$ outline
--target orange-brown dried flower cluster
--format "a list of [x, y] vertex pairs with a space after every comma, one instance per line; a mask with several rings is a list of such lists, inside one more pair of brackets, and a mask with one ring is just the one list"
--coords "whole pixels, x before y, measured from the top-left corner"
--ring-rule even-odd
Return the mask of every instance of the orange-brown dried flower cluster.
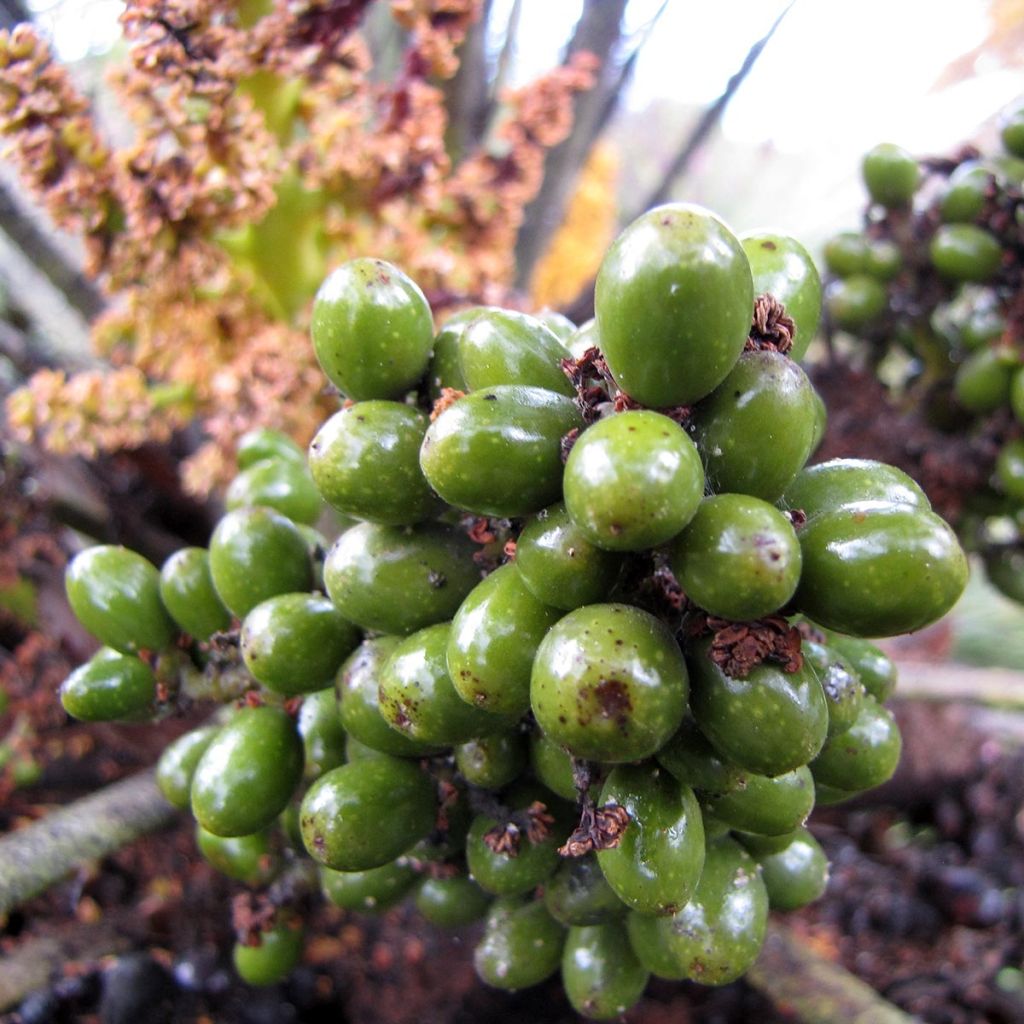
[[210, 440], [185, 467], [189, 488], [204, 493], [230, 473], [228, 454], [239, 435], [253, 425], [272, 424], [306, 442], [336, 400], [326, 394], [305, 331], [313, 291], [332, 264], [366, 253], [398, 263], [423, 286], [437, 311], [466, 303], [510, 301], [515, 240], [525, 207], [541, 185], [545, 149], [564, 138], [572, 126], [573, 95], [593, 82], [593, 60], [585, 54], [505, 99], [495, 148], [480, 148], [454, 165], [444, 145], [449, 119], [439, 81], [458, 71], [457, 48], [480, 13], [481, 0], [395, 0], [391, 10], [410, 40], [395, 81], [374, 83], [368, 47], [356, 30], [369, 0], [230, 0], [129, 0], [123, 18], [130, 58], [114, 82], [138, 130], [133, 146], [114, 153], [101, 141], [85, 103], [43, 43], [25, 27], [0, 35], [0, 133], [8, 138], [29, 183], [61, 226], [83, 232], [89, 244], [90, 268], [112, 296], [111, 310], [94, 325], [95, 348], [113, 369], [85, 375], [42, 374], [8, 401], [9, 419], [18, 436], [82, 455], [162, 438], [197, 414]]

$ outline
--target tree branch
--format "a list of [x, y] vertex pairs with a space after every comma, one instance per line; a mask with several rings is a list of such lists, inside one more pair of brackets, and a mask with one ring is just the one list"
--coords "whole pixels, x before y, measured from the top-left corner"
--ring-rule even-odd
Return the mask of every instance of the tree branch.
[[27, 900], [41, 893], [71, 873], [77, 866], [111, 853], [137, 838], [171, 824], [178, 814], [164, 799], [157, 788], [152, 770], [129, 777], [84, 798], [0, 839], [0, 917]]

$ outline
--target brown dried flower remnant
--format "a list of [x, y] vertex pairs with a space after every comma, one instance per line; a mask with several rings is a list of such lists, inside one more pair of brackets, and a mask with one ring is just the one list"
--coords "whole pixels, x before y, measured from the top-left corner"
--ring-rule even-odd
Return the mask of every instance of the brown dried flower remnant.
[[514, 858], [518, 856], [524, 833], [531, 845], [539, 844], [549, 837], [554, 818], [548, 813], [545, 803], [534, 801], [525, 810], [513, 812], [506, 821], [495, 826], [483, 835], [483, 841], [492, 852]]
[[430, 421], [433, 422], [445, 411], [466, 395], [466, 392], [450, 387], [442, 387], [440, 395], [433, 405], [430, 414]]
[[783, 305], [773, 295], [765, 294], [755, 298], [751, 330], [745, 348], [749, 350], [770, 350], [785, 354], [789, 353], [793, 345], [793, 338], [796, 328], [793, 319], [787, 314]]
[[581, 812], [581, 821], [563, 846], [559, 848], [559, 853], [564, 857], [580, 857], [594, 851], [613, 849], [617, 847], [631, 819], [625, 808], [615, 802], [599, 807], [594, 806], [593, 801], [585, 800]]
[[701, 613], [691, 623], [688, 630], [692, 637], [710, 633], [712, 640], [708, 653], [709, 658], [730, 677], [744, 679], [752, 669], [766, 661], [778, 662], [785, 673], [795, 673], [802, 667], [801, 634], [798, 628], [791, 626], [783, 616], [774, 615], [748, 622], [734, 622]]

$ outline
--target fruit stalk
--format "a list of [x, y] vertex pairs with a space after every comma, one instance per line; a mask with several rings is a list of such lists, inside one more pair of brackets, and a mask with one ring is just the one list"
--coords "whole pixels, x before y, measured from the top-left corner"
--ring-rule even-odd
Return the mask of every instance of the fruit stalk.
[[0, 840], [0, 917], [27, 900], [43, 892], [71, 872], [77, 865], [105, 856], [137, 838], [171, 823], [177, 814], [160, 794], [151, 771], [146, 771], [109, 786]]

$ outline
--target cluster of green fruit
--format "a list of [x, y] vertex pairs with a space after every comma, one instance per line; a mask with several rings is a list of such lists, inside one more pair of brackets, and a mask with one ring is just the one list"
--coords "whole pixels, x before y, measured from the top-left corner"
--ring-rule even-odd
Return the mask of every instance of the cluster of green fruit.
[[[804, 468], [820, 433], [820, 401], [786, 349], [814, 333], [821, 293], [813, 263], [793, 239], [764, 235], [740, 242], [718, 218], [694, 205], [655, 208], [626, 229], [606, 256], [598, 281], [596, 322], [582, 328], [488, 307], [465, 312], [436, 334], [422, 292], [397, 268], [370, 258], [345, 263], [322, 285], [313, 312], [313, 344], [329, 378], [347, 398], [303, 452], [266, 430], [244, 440], [226, 511], [205, 549], [181, 551], [159, 570], [125, 548], [89, 548], [70, 564], [66, 587], [73, 610], [107, 647], [65, 683], [64, 706], [79, 718], [132, 718], [206, 686], [229, 705], [223, 719], [185, 735], [164, 752], [157, 775], [167, 799], [195, 814], [202, 853], [225, 873], [260, 886], [276, 877], [284, 848], [314, 858], [326, 899], [348, 909], [383, 910], [412, 893], [425, 919], [450, 926], [487, 918], [474, 960], [484, 981], [510, 990], [538, 983], [560, 969], [571, 1004], [591, 1018], [614, 1018], [640, 998], [649, 974], [721, 985], [743, 974], [759, 953], [769, 907], [797, 907], [822, 893], [828, 863], [804, 823], [815, 802], [836, 802], [887, 780], [899, 760], [900, 733], [882, 702], [894, 686], [893, 664], [865, 638], [917, 629], [944, 614], [965, 586], [967, 562], [954, 537], [913, 481], [892, 467], [854, 459]], [[300, 955], [301, 931], [284, 919], [235, 951], [238, 970], [253, 983], [278, 979]], [[316, 532], [321, 496], [344, 521], [333, 544]]]
[[952, 159], [918, 160], [897, 145], [879, 145], [865, 156], [862, 171], [870, 199], [863, 232], [842, 232], [826, 244], [824, 254], [830, 277], [825, 300], [832, 326], [861, 340], [863, 350], [879, 373], [908, 406], [922, 410], [930, 426], [942, 432], [975, 438], [989, 478], [988, 487], [968, 497], [966, 514], [957, 529], [967, 546], [980, 552], [993, 584], [1013, 599], [1024, 602], [1024, 303], [1024, 111], [1021, 107], [1002, 121], [1000, 153], [984, 154], [970, 147]]

